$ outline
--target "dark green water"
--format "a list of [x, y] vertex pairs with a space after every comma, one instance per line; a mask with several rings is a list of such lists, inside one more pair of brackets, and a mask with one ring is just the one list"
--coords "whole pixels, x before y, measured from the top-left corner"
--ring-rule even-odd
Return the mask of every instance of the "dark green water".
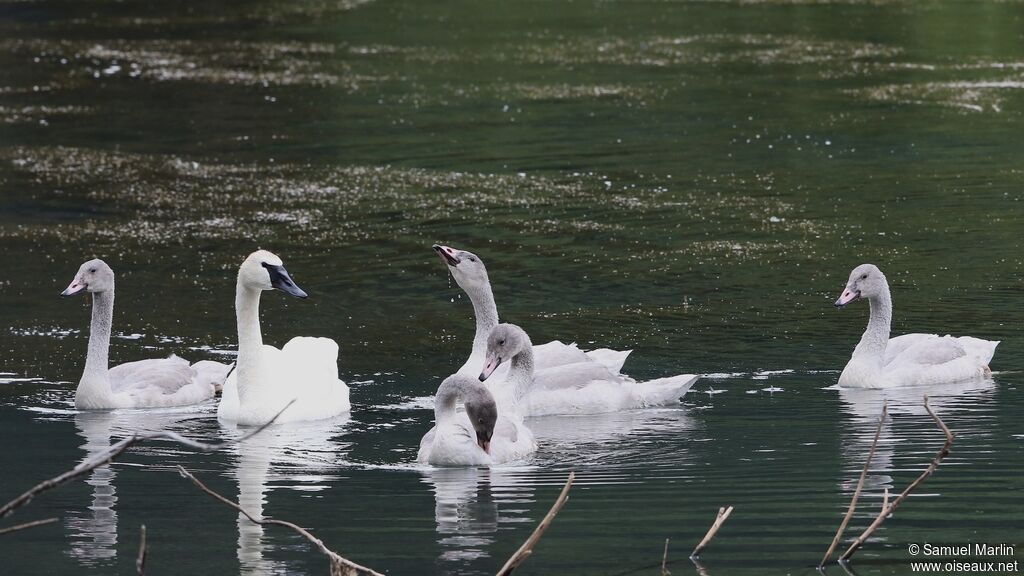
[[[278, 346], [297, 334], [333, 336], [341, 347], [340, 372], [352, 389], [352, 419], [277, 429], [223, 452], [201, 456], [163, 442], [143, 446], [83, 481], [42, 496], [6, 522], [58, 516], [60, 523], [0, 538], [3, 574], [133, 574], [139, 523], [148, 525], [152, 574], [327, 573], [326, 562], [290, 532], [255, 529], [201, 494], [172, 470], [181, 463], [219, 490], [271, 515], [301, 524], [356, 561], [393, 574], [493, 574], [541, 518], [571, 469], [578, 475], [570, 500], [521, 574], [658, 574], [664, 539], [669, 538], [673, 574], [697, 573], [685, 557], [724, 504], [736, 510], [704, 557], [706, 574], [811, 574], [844, 513], [886, 396], [892, 409], [852, 533], [874, 518], [885, 489], [902, 490], [926, 465], [943, 440], [920, 406], [921, 391], [853, 392], [831, 388], [866, 323], [867, 306], [831, 307], [853, 266], [870, 260], [887, 272], [895, 301], [894, 332], [948, 332], [1000, 340], [991, 381], [933, 390], [933, 405], [957, 435], [952, 454], [855, 558], [856, 574], [910, 574], [908, 543], [1022, 542], [1024, 458], [1022, 321], [1024, 317], [1024, 6], [1019, 2], [359, 2], [0, 1], [0, 373], [0, 501], [58, 472], [132, 430], [166, 428], [209, 442], [238, 435], [216, 423], [214, 403], [190, 412], [75, 414], [71, 398], [84, 362], [89, 306], [57, 297], [85, 258], [102, 256], [118, 273], [113, 362], [177, 353], [193, 359], [225, 357], [234, 347], [234, 270], [258, 246], [278, 252], [311, 299], [263, 298], [264, 338]], [[436, 241], [472, 249], [487, 261], [502, 317], [525, 326], [533, 338], [635, 350], [625, 371], [642, 378], [685, 372], [707, 373], [679, 406], [603, 416], [533, 420], [542, 447], [528, 466], [489, 470], [422, 470], [411, 463], [433, 416], [424, 400], [467, 357], [472, 331], [471, 308], [429, 248]]]

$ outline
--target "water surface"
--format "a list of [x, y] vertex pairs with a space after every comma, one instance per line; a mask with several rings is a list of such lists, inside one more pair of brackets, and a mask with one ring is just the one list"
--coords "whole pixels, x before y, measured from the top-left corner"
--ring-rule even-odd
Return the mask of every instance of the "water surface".
[[[326, 563], [291, 533], [254, 527], [199, 493], [173, 470], [178, 463], [254, 511], [299, 523], [354, 560], [392, 574], [493, 574], [542, 517], [571, 469], [578, 477], [570, 500], [521, 574], [657, 574], [666, 537], [675, 574], [695, 571], [685, 557], [724, 504], [736, 510], [702, 561], [707, 574], [810, 574], [834, 533], [867, 453], [883, 399], [891, 408], [852, 533], [873, 519], [886, 489], [900, 491], [926, 466], [943, 441], [915, 391], [840, 391], [833, 386], [867, 319], [863, 302], [837, 312], [831, 305], [855, 264], [874, 261], [889, 275], [895, 306], [893, 330], [964, 334], [1000, 340], [992, 380], [933, 389], [931, 404], [957, 435], [952, 454], [855, 558], [857, 574], [908, 574], [907, 543], [1020, 542], [1022, 471], [1022, 297], [1024, 9], [1020, 2], [444, 2], [118, 2], [0, 1], [0, 294], [0, 428], [9, 445], [0, 455], [0, 497], [8, 498], [132, 431], [168, 428], [206, 442], [238, 437], [239, 431], [217, 424], [214, 403], [187, 410], [77, 414], [72, 390], [85, 360], [88, 302], [57, 298], [83, 260], [99, 255], [118, 273], [112, 362], [167, 355], [230, 360], [235, 348], [233, 294], [236, 266], [256, 246], [276, 251], [311, 297], [303, 302], [272, 293], [263, 299], [264, 338], [279, 346], [296, 334], [331, 336], [341, 345], [340, 373], [352, 387], [352, 417], [273, 430], [221, 452], [201, 455], [164, 442], [142, 446], [81, 482], [40, 497], [13, 518], [61, 517], [60, 523], [0, 539], [6, 570], [13, 574], [104, 574], [133, 572], [140, 523], [148, 525], [153, 573], [324, 574]], [[689, 371], [708, 375], [676, 406], [606, 415], [532, 420], [542, 447], [530, 463], [491, 470], [430, 470], [413, 465], [419, 438], [431, 425], [430, 394], [467, 356], [473, 327], [470, 305], [429, 248], [435, 241], [471, 249], [487, 261], [502, 318], [525, 326], [533, 338], [634, 350], [625, 371], [641, 379]]]

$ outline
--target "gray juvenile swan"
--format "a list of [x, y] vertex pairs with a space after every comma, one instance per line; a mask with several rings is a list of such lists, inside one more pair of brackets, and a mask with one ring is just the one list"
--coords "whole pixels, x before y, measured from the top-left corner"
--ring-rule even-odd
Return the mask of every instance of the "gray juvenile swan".
[[869, 323], [850, 360], [841, 374], [838, 382], [841, 387], [882, 388], [944, 384], [980, 378], [990, 373], [988, 365], [999, 342], [969, 337], [957, 337], [918, 333], [889, 338], [892, 313], [891, 295], [886, 278], [874, 264], [863, 264], [854, 269], [843, 292], [835, 303], [835, 307], [842, 307], [859, 298], [868, 299], [870, 311]]
[[[531, 345], [534, 383], [527, 390], [519, 407], [524, 416], [597, 413], [677, 403], [699, 377], [692, 374], [683, 374], [639, 383], [621, 372], [622, 366], [631, 351], [600, 349], [585, 352], [573, 345], [553, 341], [542, 345]], [[473, 304], [476, 322], [476, 328], [471, 355], [457, 373], [477, 376], [485, 360], [488, 338], [494, 328], [499, 325], [498, 314], [486, 267], [478, 256], [470, 252], [434, 244], [434, 249]], [[503, 380], [508, 373], [504, 365], [498, 365], [495, 380]], [[591, 376], [587, 390], [575, 388], [587, 375]], [[503, 401], [503, 393], [491, 384], [500, 406]]]
[[73, 281], [60, 295], [67, 297], [87, 291], [92, 294], [92, 313], [87, 357], [85, 367], [76, 391], [75, 406], [80, 409], [151, 408], [189, 405], [202, 402], [214, 396], [216, 388], [222, 385], [230, 369], [228, 365], [212, 361], [201, 361], [191, 365], [185, 360], [173, 355], [168, 358], [144, 360], [122, 364], [108, 370], [108, 356], [113, 314], [114, 294], [114, 272], [103, 260], [95, 259], [82, 264]]
[[[438, 388], [435, 400], [435, 426], [422, 437], [417, 462], [439, 466], [474, 466], [498, 464], [525, 459], [536, 451], [537, 445], [530, 430], [524, 426], [520, 417], [499, 409], [490, 391], [474, 378], [459, 374], [455, 374], [445, 379]], [[464, 411], [456, 410], [459, 400], [463, 402]]]
[[[600, 363], [588, 360], [536, 371], [532, 344], [527, 334], [522, 328], [512, 324], [499, 324], [490, 333], [480, 380], [487, 380], [501, 407], [510, 407], [514, 412], [527, 416], [555, 414], [595, 414], [663, 404], [677, 400], [697, 380], [695, 376], [685, 375], [641, 382], [614, 372]], [[506, 361], [510, 367], [506, 373], [490, 379]]]

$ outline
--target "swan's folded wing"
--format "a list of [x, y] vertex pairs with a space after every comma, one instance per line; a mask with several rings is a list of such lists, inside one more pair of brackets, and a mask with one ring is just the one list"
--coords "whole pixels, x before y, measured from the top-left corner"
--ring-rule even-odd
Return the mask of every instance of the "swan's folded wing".
[[595, 381], [612, 382], [623, 382], [628, 380], [626, 377], [613, 373], [604, 365], [589, 359], [585, 361], [535, 371], [533, 385], [535, 389], [545, 389], [550, 390], [568, 388], [582, 388]]
[[538, 370], [587, 360], [587, 355], [574, 344], [565, 344], [560, 341], [555, 340], [544, 344], [533, 346], [535, 368]]
[[887, 365], [902, 354], [909, 348], [918, 344], [938, 338], [938, 336], [933, 334], [914, 333], [903, 335], [890, 339], [886, 346], [884, 361], [884, 365]]
[[606, 348], [602, 348], [586, 352], [586, 356], [605, 366], [613, 373], [620, 373], [625, 362], [633, 350], [620, 351]]
[[894, 366], [916, 365], [925, 366], [937, 366], [957, 359], [966, 356], [966, 352], [963, 346], [954, 338], [949, 336], [943, 337], [933, 336], [929, 338], [920, 338], [905, 348], [889, 363]]
[[217, 390], [221, 390], [233, 365], [223, 363], [209, 360], [203, 360], [192, 364], [191, 367], [195, 373], [195, 381], [202, 384], [207, 384], [212, 386]]
[[112, 390], [116, 393], [129, 393], [142, 390], [167, 395], [177, 393], [182, 387], [191, 384], [195, 374], [187, 361], [173, 355], [165, 359], [153, 359], [130, 362], [113, 367], [108, 371]]
[[337, 365], [339, 350], [337, 343], [330, 338], [316, 337], [295, 337], [287, 343], [281, 350], [283, 357], [278, 365], [290, 373], [280, 375], [288, 380], [297, 378], [316, 382], [321, 381], [333, 381], [338, 379]]

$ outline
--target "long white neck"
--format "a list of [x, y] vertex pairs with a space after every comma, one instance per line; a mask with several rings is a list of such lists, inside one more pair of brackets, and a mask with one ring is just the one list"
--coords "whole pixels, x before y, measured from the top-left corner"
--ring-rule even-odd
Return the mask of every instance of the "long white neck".
[[457, 380], [451, 381], [446, 379], [437, 390], [435, 401], [435, 422], [438, 426], [443, 423], [452, 421], [456, 416], [456, 407], [458, 399], [463, 396], [468, 392], [467, 387], [464, 382]]
[[525, 341], [520, 352], [513, 356], [510, 362], [510, 368], [507, 380], [513, 387], [515, 399], [517, 403], [529, 392], [532, 387], [535, 367], [534, 360], [533, 346], [528, 336], [524, 333], [523, 337]]
[[869, 298], [870, 316], [867, 327], [853, 354], [854, 357], [862, 357], [877, 360], [880, 365], [884, 358], [886, 347], [889, 340], [892, 312], [892, 305], [890, 292], [887, 283], [880, 295]]
[[235, 303], [238, 335], [237, 382], [240, 407], [244, 407], [247, 401], [258, 402], [257, 398], [261, 391], [263, 371], [263, 342], [260, 328], [259, 309], [261, 290], [246, 287], [239, 281], [236, 286], [236, 298]]
[[481, 287], [466, 291], [473, 305], [476, 324], [476, 330], [473, 343], [472, 354], [481, 357], [485, 354], [487, 346], [487, 340], [491, 331], [498, 323], [498, 314], [491, 287], [488, 281]]
[[89, 342], [86, 362], [82, 377], [76, 391], [76, 405], [81, 408], [102, 407], [109, 407], [113, 394], [110, 384], [108, 370], [108, 357], [113, 315], [114, 291], [112, 286], [108, 291], [92, 293], [92, 307]]

